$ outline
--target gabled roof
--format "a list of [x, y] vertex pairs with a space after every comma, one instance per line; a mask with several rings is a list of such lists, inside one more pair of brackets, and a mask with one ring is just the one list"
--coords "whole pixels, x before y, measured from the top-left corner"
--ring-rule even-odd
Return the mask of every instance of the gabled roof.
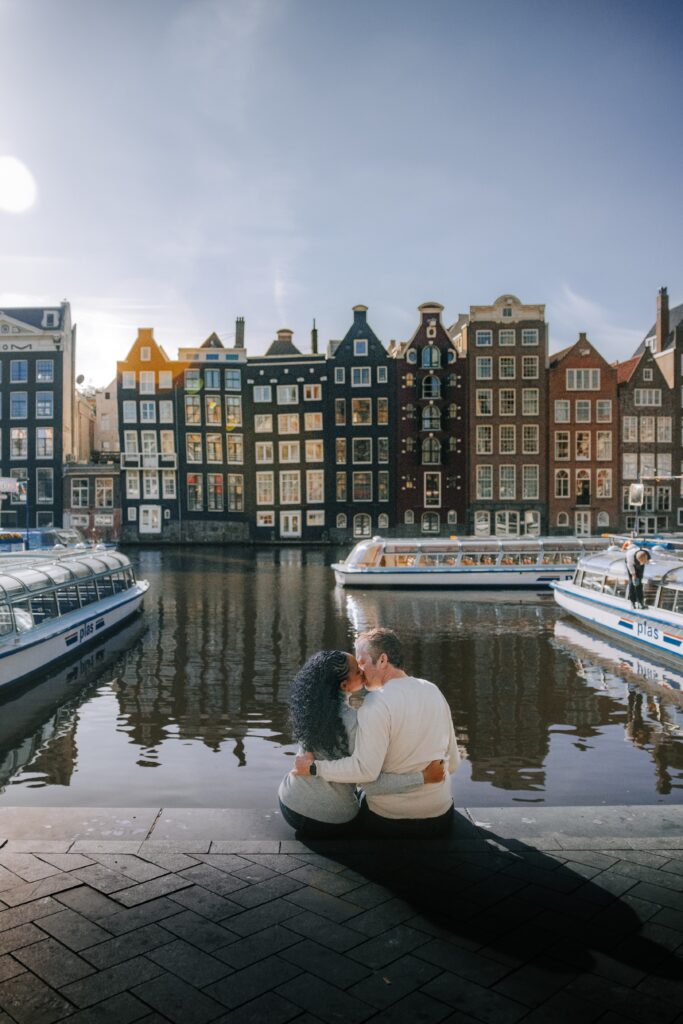
[[574, 346], [570, 345], [559, 351], [549, 356], [549, 364], [551, 367], [556, 365]]
[[[673, 342], [673, 337], [676, 327], [683, 322], [683, 304], [674, 307], [669, 309], [669, 335], [664, 340], [662, 348], [664, 351], [671, 346]], [[645, 335], [645, 337], [636, 350], [635, 355], [640, 355], [644, 350], [648, 339], [656, 335], [656, 321]]]
[[640, 356], [636, 356], [630, 359], [621, 362], [617, 362], [613, 364], [617, 371], [617, 383], [620, 384], [628, 382], [633, 374], [640, 361]]
[[276, 338], [267, 350], [265, 354], [268, 356], [279, 356], [302, 355], [300, 351], [289, 338]]
[[[63, 325], [64, 304], [57, 304], [51, 306], [11, 308], [3, 307], [0, 311], [10, 317], [38, 329], [45, 330], [52, 330], [61, 329]], [[57, 314], [57, 325], [48, 328], [43, 325], [44, 314], [48, 312]]]
[[210, 336], [204, 341], [200, 347], [202, 349], [222, 349], [225, 347], [215, 332], [212, 332]]

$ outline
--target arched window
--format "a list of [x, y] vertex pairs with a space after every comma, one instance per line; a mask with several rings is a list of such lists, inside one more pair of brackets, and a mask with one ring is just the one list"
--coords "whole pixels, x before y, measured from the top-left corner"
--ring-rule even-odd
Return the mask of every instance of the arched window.
[[415, 378], [413, 373], [410, 372], [405, 375], [405, 387], [413, 387]]
[[415, 438], [407, 438], [405, 443], [406, 447], [406, 452], [411, 452], [415, 451]]
[[438, 348], [432, 345], [429, 345], [422, 349], [422, 356], [421, 363], [422, 367], [427, 369], [432, 368], [437, 368], [441, 366], [441, 354]]
[[440, 532], [440, 518], [438, 514], [433, 512], [427, 512], [422, 515], [421, 526], [422, 533], [437, 534]]
[[404, 514], [404, 523], [407, 525], [414, 525], [414, 514], [413, 510], [406, 510]]
[[441, 397], [441, 383], [438, 377], [431, 375], [424, 378], [422, 382], [422, 398], [427, 399], [437, 399]]
[[387, 529], [389, 526], [389, 516], [385, 513], [381, 513], [378, 517], [378, 529]]
[[456, 419], [458, 417], [459, 409], [458, 405], [455, 403], [451, 403], [448, 407], [448, 417], [452, 419]]
[[457, 525], [457, 510], [449, 510], [447, 513], [447, 521], [448, 525]]
[[474, 519], [474, 532], [476, 536], [486, 536], [490, 535], [490, 513], [487, 511], [476, 511]]
[[371, 525], [371, 518], [368, 514], [362, 513], [354, 515], [353, 524], [353, 537], [370, 537], [372, 532]]
[[435, 465], [441, 463], [441, 444], [439, 440], [430, 437], [423, 440], [422, 445], [422, 465]]
[[606, 512], [598, 512], [597, 517], [597, 527], [609, 527], [610, 523], [609, 518], [609, 514]]
[[441, 428], [441, 411], [439, 407], [430, 405], [431, 406], [425, 406], [422, 411], [422, 430], [439, 431]]
[[449, 451], [457, 451], [458, 445], [458, 439], [454, 436], [450, 436], [448, 443], [448, 447]]
[[569, 498], [569, 471], [562, 469], [555, 471], [555, 497], [562, 498]]
[[336, 527], [339, 529], [347, 529], [347, 516], [343, 513], [339, 513], [336, 518]]
[[406, 359], [408, 363], [415, 364], [417, 361], [417, 354], [416, 350], [411, 348], [406, 354]]
[[449, 386], [457, 386], [458, 381], [458, 377], [456, 373], [452, 373], [448, 375], [447, 382]]
[[557, 518], [557, 527], [569, 527], [569, 517], [568, 513], [564, 512], [559, 512]]

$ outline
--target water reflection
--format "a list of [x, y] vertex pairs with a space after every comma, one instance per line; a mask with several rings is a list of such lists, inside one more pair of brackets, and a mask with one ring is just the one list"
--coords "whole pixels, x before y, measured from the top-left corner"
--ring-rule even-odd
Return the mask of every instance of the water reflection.
[[287, 729], [287, 693], [291, 678], [308, 655], [321, 647], [350, 647], [357, 632], [378, 624], [392, 625], [404, 639], [408, 669], [439, 684], [450, 703], [460, 742], [468, 760], [456, 777], [456, 800], [474, 807], [520, 800], [556, 803], [681, 801], [682, 747], [680, 710], [670, 708], [643, 671], [626, 686], [610, 652], [603, 658], [584, 647], [577, 654], [577, 639], [559, 618], [551, 595], [354, 591], [335, 589], [329, 564], [340, 552], [306, 548], [246, 550], [177, 549], [132, 552], [138, 574], [152, 582], [143, 613], [146, 630], [143, 642], [123, 641], [126, 654], [114, 668], [93, 665], [95, 682], [85, 673], [67, 693], [54, 678], [31, 691], [32, 713], [23, 708], [26, 695], [14, 697], [10, 716], [0, 709], [4, 730], [0, 728], [0, 784], [7, 787], [0, 803], [46, 802], [120, 805], [125, 790], [125, 804], [271, 807], [278, 780], [290, 765], [293, 748]]

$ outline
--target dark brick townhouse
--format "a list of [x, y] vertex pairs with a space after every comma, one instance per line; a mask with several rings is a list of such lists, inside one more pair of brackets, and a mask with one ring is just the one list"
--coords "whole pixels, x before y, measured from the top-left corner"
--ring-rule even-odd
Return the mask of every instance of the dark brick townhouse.
[[465, 361], [458, 353], [441, 321], [443, 306], [435, 302], [426, 302], [418, 307], [420, 321], [412, 338], [393, 352], [396, 364], [395, 394], [396, 398], [396, 454], [394, 462], [397, 526], [403, 534], [451, 534], [465, 525], [467, 504], [466, 477], [466, 376]]
[[549, 453], [550, 475], [549, 498], [549, 532], [582, 535], [595, 534], [617, 527], [619, 510], [618, 489], [618, 410], [617, 369], [606, 362], [582, 332], [575, 344], [551, 356], [549, 374]]

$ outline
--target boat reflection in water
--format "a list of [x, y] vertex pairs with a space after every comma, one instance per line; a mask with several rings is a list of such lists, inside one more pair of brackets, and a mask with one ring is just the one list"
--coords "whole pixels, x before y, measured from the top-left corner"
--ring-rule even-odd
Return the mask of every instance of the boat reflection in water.
[[122, 661], [146, 631], [144, 619], [139, 615], [126, 626], [90, 649], [79, 659], [43, 681], [16, 687], [3, 693], [0, 702], [0, 791], [4, 789], [17, 774], [28, 769], [44, 777], [43, 784], [69, 785], [77, 761], [76, 734], [80, 708], [92, 692], [94, 683], [100, 685], [104, 673], [117, 671]]

